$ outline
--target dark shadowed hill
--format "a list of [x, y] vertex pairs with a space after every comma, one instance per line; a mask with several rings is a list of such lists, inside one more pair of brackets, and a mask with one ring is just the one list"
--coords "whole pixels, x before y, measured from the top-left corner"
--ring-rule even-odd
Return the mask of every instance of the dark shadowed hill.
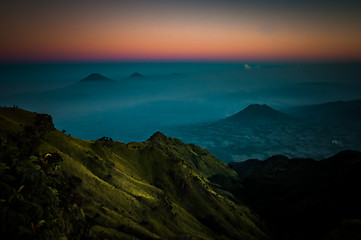
[[361, 196], [359, 192], [361, 181], [361, 152], [353, 151], [343, 151], [328, 159], [317, 161], [310, 159], [289, 159], [283, 156], [274, 156], [264, 161], [250, 160], [240, 163], [230, 163], [231, 167], [238, 172], [244, 187], [241, 191], [253, 209], [269, 222], [276, 234], [277, 239], [357, 239], [361, 238]]
[[1, 238], [24, 239], [248, 239], [269, 239], [264, 226], [264, 222], [246, 206], [235, 202], [231, 193], [225, 190], [222, 184], [233, 185], [239, 183], [237, 173], [216, 158], [203, 148], [190, 144], [184, 144], [180, 140], [167, 137], [158, 131], [146, 142], [125, 144], [105, 137], [95, 141], [87, 141], [75, 138], [55, 129], [50, 116], [45, 114], [38, 114], [15, 108], [0, 108], [0, 220], [1, 224], [0, 233]]

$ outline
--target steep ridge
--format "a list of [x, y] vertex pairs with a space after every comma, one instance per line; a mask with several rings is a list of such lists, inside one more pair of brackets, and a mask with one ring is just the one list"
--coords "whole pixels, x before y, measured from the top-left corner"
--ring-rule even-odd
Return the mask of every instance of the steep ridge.
[[264, 218], [270, 224], [278, 239], [361, 239], [361, 198], [358, 192], [361, 181], [361, 152], [353, 151], [343, 151], [325, 160], [317, 161], [310, 159], [289, 159], [283, 156], [274, 156], [264, 161], [250, 160], [239, 163], [230, 163], [231, 167], [239, 173], [244, 188], [240, 190], [252, 208]]
[[185, 144], [174, 138], [169, 138], [158, 132], [145, 142], [124, 144], [105, 137], [95, 141], [86, 141], [72, 137], [55, 129], [50, 116], [45, 114], [37, 114], [14, 108], [0, 108], [0, 132], [1, 146], [0, 157], [1, 161], [0, 170], [1, 189], [0, 193], [1, 205], [1, 235], [12, 234], [13, 238], [42, 239], [200, 239], [269, 239], [262, 221], [244, 204], [232, 202], [233, 196], [220, 185], [225, 183], [229, 185], [239, 183], [237, 174], [226, 165], [201, 148], [194, 145]]

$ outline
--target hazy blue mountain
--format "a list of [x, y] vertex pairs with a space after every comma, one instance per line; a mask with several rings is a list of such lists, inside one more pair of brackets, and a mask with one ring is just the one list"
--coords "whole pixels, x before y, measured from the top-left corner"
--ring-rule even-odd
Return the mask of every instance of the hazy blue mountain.
[[[309, 121], [314, 117], [281, 121], [283, 117], [265, 120], [263, 128], [251, 127], [246, 129], [246, 125], [259, 123], [265, 116], [233, 126], [231, 122], [222, 122], [223, 126], [216, 128], [208, 125], [235, 114], [250, 104], [266, 104], [291, 116], [294, 115], [282, 110], [294, 106], [301, 106], [339, 100], [356, 99], [361, 97], [359, 80], [361, 75], [360, 64], [291, 64], [247, 63], [253, 68], [245, 71], [243, 63], [86, 63], [15, 65], [1, 68], [0, 105], [14, 105], [38, 112], [47, 112], [54, 116], [56, 126], [69, 131], [75, 136], [86, 139], [98, 139], [104, 130], [111, 138], [126, 141], [144, 141], [150, 133], [161, 130], [171, 136], [180, 137], [185, 141], [198, 143], [212, 150], [219, 157], [224, 156], [218, 152], [226, 152], [227, 160], [246, 159], [254, 157], [265, 158], [278, 153], [276, 149], [284, 149], [283, 153], [290, 157], [300, 154], [317, 158], [321, 155], [339, 150], [341, 145], [345, 148], [355, 147], [354, 133], [348, 136], [340, 130], [345, 127], [341, 124], [319, 127], [299, 123]], [[179, 131], [167, 132], [170, 125], [191, 125], [198, 124], [206, 126], [207, 131], [203, 133], [198, 127], [188, 131], [186, 127]], [[115, 81], [81, 81], [91, 73], [97, 73]], [[328, 146], [317, 153], [312, 147], [318, 140], [322, 146]], [[133, 81], [125, 78], [137, 72], [133, 77], [144, 77]], [[219, 139], [215, 138], [222, 132], [224, 136]], [[298, 121], [296, 129], [292, 124]], [[242, 151], [233, 152], [240, 147]], [[18, 94], [26, 89], [27, 93]], [[200, 133], [193, 134], [198, 128]], [[338, 145], [330, 144], [334, 140]], [[227, 148], [236, 144], [232, 149]], [[93, 75], [94, 79], [100, 79]]]
[[81, 80], [81, 82], [94, 81], [113, 81], [113, 80], [102, 75], [98, 73], [93, 73], [89, 75], [88, 76]]
[[141, 74], [137, 72], [134, 72], [134, 73], [127, 77], [126, 79], [131, 80], [131, 79], [135, 80], [144, 79], [145, 77]]
[[311, 105], [296, 107], [283, 110], [299, 118], [312, 120], [332, 122], [345, 122], [349, 123], [350, 122], [359, 123], [361, 120], [361, 99], [350, 101], [342, 101], [323, 103], [324, 104]]
[[222, 122], [244, 123], [245, 122], [281, 122], [293, 119], [291, 117], [266, 105], [266, 104], [260, 105], [262, 104], [251, 104], [241, 111], [227, 118], [222, 120]]
[[[227, 118], [217, 122], [175, 127], [168, 132], [168, 134], [174, 135], [186, 142], [191, 142], [206, 148], [221, 160], [226, 162], [235, 161], [242, 161], [253, 158], [265, 159], [273, 155], [282, 154], [289, 157], [309, 157], [317, 159], [322, 159], [343, 150], [353, 149], [356, 150], [361, 150], [361, 141], [359, 137], [361, 133], [360, 119], [359, 100], [349, 102], [326, 104], [296, 108], [286, 114], [282, 112], [275, 110], [266, 105], [252, 104], [241, 111]], [[299, 114], [290, 115], [297, 111]]]

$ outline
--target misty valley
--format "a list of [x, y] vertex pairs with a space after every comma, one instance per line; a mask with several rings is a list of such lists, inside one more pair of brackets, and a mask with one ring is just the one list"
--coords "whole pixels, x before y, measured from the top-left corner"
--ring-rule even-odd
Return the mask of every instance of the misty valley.
[[361, 235], [361, 211], [358, 190], [361, 180], [361, 83], [361, 65], [357, 63], [265, 63], [213, 62], [122, 63], [1, 64], [0, 126], [1, 234], [16, 239], [271, 239], [359, 239]]
[[[285, 110], [291, 114], [295, 112], [302, 112], [302, 116], [284, 114], [265, 105], [250, 105], [246, 108], [238, 113], [232, 116], [213, 123], [203, 124], [199, 124], [188, 126], [175, 127], [168, 131], [170, 135], [178, 136], [184, 141], [193, 143], [206, 148], [217, 157], [225, 162], [236, 162], [254, 158], [263, 160], [274, 155], [281, 154], [290, 157], [297, 157], [321, 159], [332, 155], [342, 150], [346, 150], [351, 149], [360, 150], [361, 142], [359, 137], [361, 132], [360, 118], [361, 108], [361, 100], [346, 102], [334, 102], [325, 104], [302, 107], [292, 108]], [[333, 111], [328, 111], [330, 107]], [[313, 115], [316, 109], [317, 113]]]
[[[270, 64], [212, 63], [131, 63], [103, 64], [83, 64], [78, 66], [55, 64], [42, 66], [45, 75], [33, 72], [40, 79], [33, 84], [44, 87], [49, 82], [62, 82], [65, 86], [45, 90], [17, 92], [1, 98], [3, 104], [9, 106], [17, 105], [24, 109], [51, 114], [54, 118], [56, 127], [76, 137], [92, 140], [106, 136], [123, 142], [144, 141], [155, 132], [159, 131], [188, 143], [193, 143], [205, 148], [224, 162], [243, 161], [252, 158], [264, 159], [280, 153], [290, 157], [308, 157], [318, 159], [328, 157], [342, 150], [361, 150], [361, 144], [359, 136], [361, 132], [361, 100], [359, 81], [361, 73], [359, 64]], [[15, 82], [26, 82], [26, 78], [21, 71], [17, 73], [6, 68], [4, 77]], [[35, 71], [18, 65], [20, 70]], [[95, 70], [101, 70], [106, 73], [90, 73]], [[78, 76], [78, 80], [68, 81]]]

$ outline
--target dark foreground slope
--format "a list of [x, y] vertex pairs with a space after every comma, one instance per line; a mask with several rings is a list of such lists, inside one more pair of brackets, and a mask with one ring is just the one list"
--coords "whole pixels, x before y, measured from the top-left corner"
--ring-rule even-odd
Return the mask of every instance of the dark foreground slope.
[[244, 188], [243, 193], [251, 207], [265, 219], [270, 224], [278, 239], [349, 239], [361, 239], [361, 197], [360, 193], [361, 179], [361, 152], [351, 151], [343, 151], [328, 159], [317, 161], [310, 159], [289, 159], [283, 156], [275, 156], [264, 161], [250, 160], [240, 163], [231, 163], [230, 166], [238, 172]]
[[1, 239], [5, 236], [9, 239], [269, 239], [263, 228], [263, 223], [248, 207], [233, 202], [231, 194], [222, 189], [221, 184], [234, 185], [239, 181], [236, 173], [226, 165], [215, 158], [205, 150], [194, 145], [185, 144], [177, 139], [169, 138], [158, 132], [145, 142], [124, 144], [105, 138], [95, 141], [85, 141], [71, 137], [55, 129], [49, 115], [31, 113], [17, 108], [0, 108], [0, 138], [1, 142], [0, 161], [0, 203]]

